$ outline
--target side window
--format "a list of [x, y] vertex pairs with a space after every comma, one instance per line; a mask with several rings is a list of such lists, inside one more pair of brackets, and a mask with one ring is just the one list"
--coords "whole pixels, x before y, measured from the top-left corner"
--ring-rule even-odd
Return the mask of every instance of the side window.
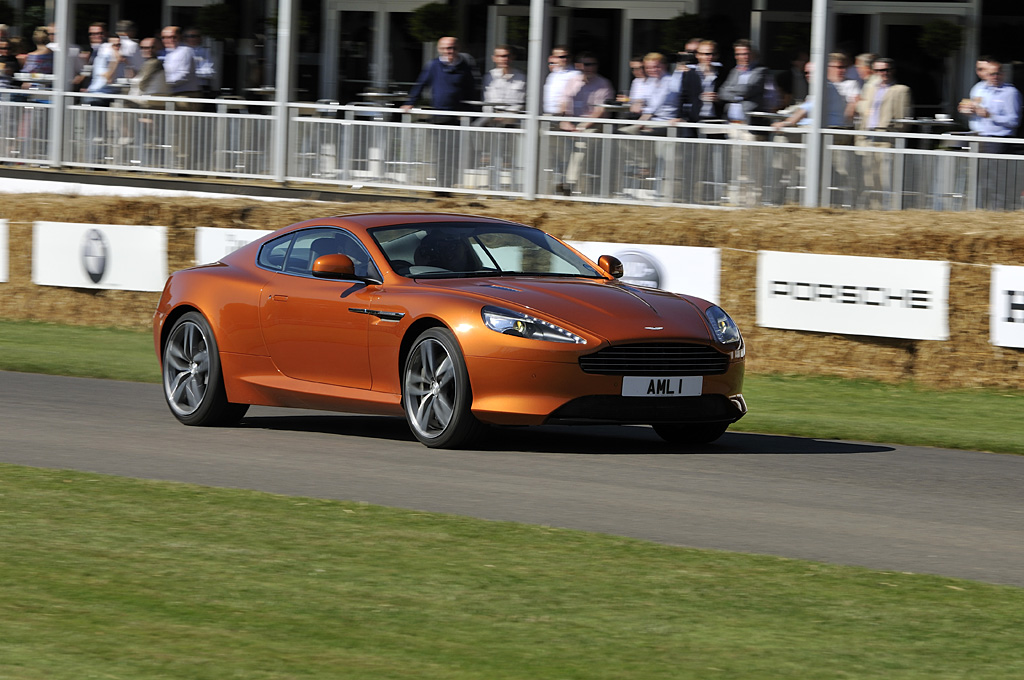
[[368, 252], [359, 240], [349, 232], [334, 228], [312, 228], [282, 238], [283, 248], [278, 249], [278, 241], [266, 244], [261, 252], [259, 263], [266, 267], [287, 273], [302, 275], [311, 275], [312, 265], [322, 255], [338, 253], [348, 255], [353, 261], [356, 275], [380, 279], [380, 273], [370, 257]]
[[267, 243], [261, 249], [258, 258], [258, 265], [265, 268], [277, 271], [282, 271], [288, 249], [293, 239], [293, 234], [292, 233]]

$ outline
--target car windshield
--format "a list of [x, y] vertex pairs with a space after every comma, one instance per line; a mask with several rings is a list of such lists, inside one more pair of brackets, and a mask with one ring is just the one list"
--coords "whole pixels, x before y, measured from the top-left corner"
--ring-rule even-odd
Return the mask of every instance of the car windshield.
[[378, 228], [369, 230], [396, 273], [415, 278], [441, 278], [514, 275], [603, 278], [602, 274], [561, 242], [537, 229], [509, 224], [451, 222], [441, 222]]

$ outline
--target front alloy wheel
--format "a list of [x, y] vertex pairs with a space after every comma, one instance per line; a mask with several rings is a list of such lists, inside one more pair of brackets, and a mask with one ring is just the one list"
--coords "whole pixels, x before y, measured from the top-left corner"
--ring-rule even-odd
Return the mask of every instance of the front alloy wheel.
[[472, 400], [467, 368], [453, 334], [446, 329], [434, 328], [426, 331], [415, 342], [407, 358], [403, 376], [403, 401], [408, 423], [417, 439], [431, 448], [454, 448], [467, 444], [479, 434], [481, 425], [469, 410]]

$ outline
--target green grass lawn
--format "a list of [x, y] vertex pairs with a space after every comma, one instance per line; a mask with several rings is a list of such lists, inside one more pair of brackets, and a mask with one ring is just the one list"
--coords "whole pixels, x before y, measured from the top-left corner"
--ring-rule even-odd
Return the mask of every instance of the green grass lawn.
[[225, 678], [466, 679], [665, 679], [752, 678], [1018, 679], [1024, 676], [1024, 650], [1018, 641], [1024, 622], [1024, 589], [767, 557], [677, 548], [624, 538], [339, 502], [0, 465], [0, 678], [52, 680], [95, 678], [221, 680]]
[[[1024, 650], [1018, 640], [1024, 621], [1024, 589], [938, 577], [828, 565], [790, 559], [678, 548], [619, 537], [346, 503], [0, 464], [0, 679], [53, 680], [92, 678], [219, 680], [226, 678], [267, 679], [660, 679], [1004, 679], [1024, 678]], [[933, 391], [823, 378], [750, 376], [745, 392], [752, 409], [738, 429], [823, 437], [839, 437], [1020, 452], [1019, 394]], [[148, 333], [0, 321], [0, 369], [157, 382], [160, 376]]]
[[[837, 438], [1024, 454], [1024, 392], [1003, 392], [980, 390], [941, 391], [914, 387], [822, 377], [748, 375], [743, 389], [751, 411], [732, 430], [826, 438]], [[152, 382], [161, 380], [150, 333], [0, 320], [0, 370], [32, 372]]]

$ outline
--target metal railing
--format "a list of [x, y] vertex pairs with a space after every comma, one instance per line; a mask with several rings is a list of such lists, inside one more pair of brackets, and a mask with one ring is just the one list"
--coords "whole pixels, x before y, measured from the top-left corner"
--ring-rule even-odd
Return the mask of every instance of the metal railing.
[[[287, 104], [287, 116], [277, 116], [277, 103], [257, 100], [157, 98], [66, 94], [59, 165], [79, 168], [374, 188], [401, 191], [426, 191], [520, 198], [540, 197], [583, 202], [739, 207], [803, 204], [808, 184], [806, 174], [807, 130], [709, 123], [693, 124], [648, 123], [641, 134], [624, 134], [631, 121], [603, 119], [584, 133], [562, 125], [587, 119], [540, 117], [537, 139], [528, 139], [525, 114], [452, 112], [319, 102]], [[992, 139], [966, 135], [878, 132], [823, 130], [823, 174], [818, 205], [854, 208], [958, 210], [1022, 208], [1024, 191], [1024, 140], [1005, 140], [1005, 153], [992, 153]], [[55, 107], [44, 90], [0, 90], [0, 163], [45, 166], [53, 163], [51, 130]], [[537, 144], [539, 164], [536, 178], [526, 178], [525, 159], [529, 144]], [[286, 134], [286, 162], [276, 164], [274, 139]]]

